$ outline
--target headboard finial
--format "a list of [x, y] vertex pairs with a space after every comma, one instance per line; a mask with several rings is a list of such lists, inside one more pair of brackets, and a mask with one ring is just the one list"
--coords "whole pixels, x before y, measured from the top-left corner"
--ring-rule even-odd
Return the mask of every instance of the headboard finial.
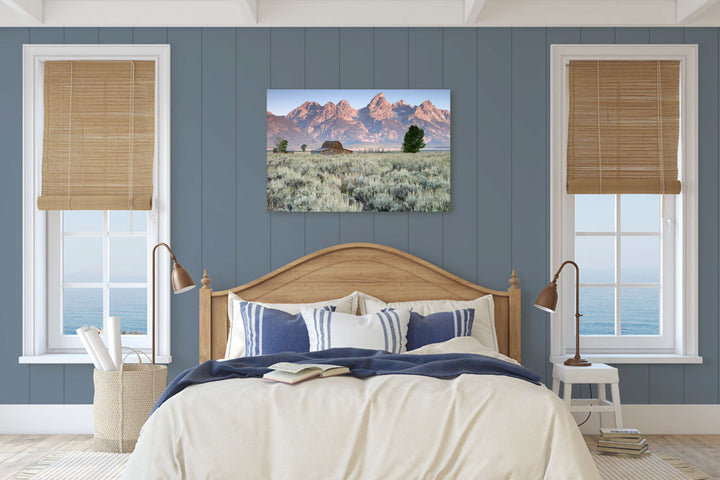
[[518, 289], [518, 285], [519, 281], [516, 274], [516, 270], [514, 269], [513, 268], [512, 273], [509, 282], [511, 285], [510, 289]]
[[209, 278], [207, 269], [205, 269], [202, 277], [201, 282], [204, 286], [200, 289], [210, 289], [209, 285], [211, 282], [210, 278]]

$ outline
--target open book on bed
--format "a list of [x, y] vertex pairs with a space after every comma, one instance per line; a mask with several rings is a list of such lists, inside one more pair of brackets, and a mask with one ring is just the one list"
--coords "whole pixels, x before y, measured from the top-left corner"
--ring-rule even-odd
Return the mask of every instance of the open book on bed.
[[301, 364], [286, 362], [281, 362], [272, 365], [269, 367], [272, 371], [265, 374], [263, 378], [274, 381], [290, 384], [295, 384], [316, 377], [328, 377], [346, 374], [350, 371], [348, 367], [328, 364]]

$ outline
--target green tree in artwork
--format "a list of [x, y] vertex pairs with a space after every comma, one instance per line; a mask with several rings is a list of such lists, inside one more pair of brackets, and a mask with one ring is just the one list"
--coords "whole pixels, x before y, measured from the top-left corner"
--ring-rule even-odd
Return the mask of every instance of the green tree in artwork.
[[277, 149], [278, 152], [282, 153], [286, 153], [287, 151], [288, 144], [288, 140], [283, 139], [279, 137], [276, 139], [276, 143], [275, 145]]
[[302, 151], [305, 152], [307, 147], [307, 144], [302, 144], [301, 147]]
[[403, 146], [403, 152], [408, 153], [416, 153], [426, 146], [424, 139], [424, 130], [415, 125], [411, 125], [408, 130], [404, 137]]

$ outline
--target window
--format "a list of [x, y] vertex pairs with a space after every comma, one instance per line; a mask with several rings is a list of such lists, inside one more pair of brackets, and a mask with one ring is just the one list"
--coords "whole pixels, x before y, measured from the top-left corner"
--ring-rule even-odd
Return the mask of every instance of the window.
[[123, 345], [135, 348], [147, 347], [150, 343], [148, 337], [150, 313], [148, 300], [150, 296], [148, 254], [154, 244], [148, 233], [148, 219], [152, 217], [145, 211], [99, 211], [68, 210], [64, 211], [49, 211], [48, 216], [48, 284], [52, 286], [48, 292], [48, 350], [78, 349], [80, 345], [75, 333], [77, 328], [87, 324], [103, 329], [103, 320], [110, 316], [120, 316]]
[[[585, 348], [600, 348], [612, 346], [651, 346], [672, 348], [674, 341], [673, 317], [674, 277], [674, 202], [672, 196], [650, 195], [575, 195], [570, 208], [574, 207], [574, 258], [580, 266], [580, 311], [583, 315], [580, 330]], [[569, 335], [573, 335], [572, 324], [568, 321]], [[671, 259], [670, 265], [663, 259]]]
[[[702, 361], [697, 355], [697, 52], [697, 46], [613, 45], [554, 45], [552, 49], [551, 178], [551, 269], [556, 269], [564, 259], [574, 259], [580, 266], [581, 351], [592, 360], [620, 363], [663, 362], [692, 363]], [[567, 160], [569, 101], [568, 66], [572, 60], [680, 60], [680, 137], [677, 161], [682, 189], [679, 195], [643, 194], [567, 194]], [[574, 350], [574, 276], [563, 274], [560, 281], [560, 301], [552, 323], [551, 361], [557, 361]]]
[[[150, 350], [151, 248], [159, 241], [169, 242], [169, 93], [169, 45], [25, 45], [24, 50], [24, 145], [23, 226], [24, 230], [23, 327], [23, 354], [20, 363], [90, 363], [74, 331], [82, 325], [93, 325], [101, 329], [107, 316], [120, 316], [123, 346]], [[42, 186], [45, 61], [130, 60], [155, 62], [155, 108], [154, 159], [150, 173], [153, 185], [150, 210], [41, 210], [37, 208]], [[170, 292], [170, 264], [161, 252], [157, 267], [157, 357], [159, 362], [170, 362], [169, 302]], [[65, 202], [64, 197], [42, 198], [46, 202]], [[68, 203], [75, 200], [82, 191], [68, 193]], [[105, 194], [104, 199], [110, 203], [118, 200]], [[145, 200], [133, 198], [134, 208]], [[78, 197], [78, 202], [87, 202], [88, 198]]]

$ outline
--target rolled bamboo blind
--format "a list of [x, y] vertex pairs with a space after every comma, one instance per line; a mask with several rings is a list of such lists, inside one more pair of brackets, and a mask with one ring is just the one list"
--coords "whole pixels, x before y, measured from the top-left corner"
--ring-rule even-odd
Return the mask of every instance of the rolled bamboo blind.
[[155, 61], [46, 61], [44, 84], [44, 129], [42, 171], [42, 191], [37, 203], [40, 210], [150, 210], [152, 205], [153, 185], [153, 161], [155, 146]]
[[678, 178], [678, 154], [680, 115], [680, 61], [583, 61], [569, 62], [569, 112], [567, 160], [567, 193], [574, 194], [627, 193], [648, 194], [678, 194], [681, 190], [681, 183]]

